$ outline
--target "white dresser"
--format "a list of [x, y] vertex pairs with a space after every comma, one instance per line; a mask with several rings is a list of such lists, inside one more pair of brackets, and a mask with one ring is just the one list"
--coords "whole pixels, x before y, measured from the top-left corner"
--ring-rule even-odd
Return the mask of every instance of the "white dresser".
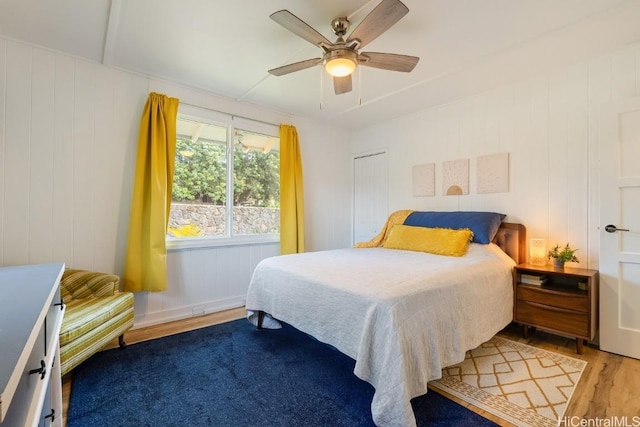
[[35, 265], [0, 268], [0, 427], [47, 426], [62, 426], [62, 399], [59, 357], [59, 333], [64, 313], [64, 305], [60, 297], [60, 280], [65, 267], [62, 263]]

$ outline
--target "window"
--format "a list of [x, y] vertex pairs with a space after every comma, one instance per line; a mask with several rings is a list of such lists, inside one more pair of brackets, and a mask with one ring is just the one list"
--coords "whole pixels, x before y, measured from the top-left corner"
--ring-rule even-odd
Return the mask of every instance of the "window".
[[181, 106], [177, 122], [176, 156], [168, 234], [169, 246], [214, 245], [218, 242], [231, 240], [246, 241], [278, 240], [279, 235], [279, 199], [279, 140], [277, 127], [245, 119], [233, 118], [209, 111], [197, 111], [197, 115], [182, 112], [185, 108]]

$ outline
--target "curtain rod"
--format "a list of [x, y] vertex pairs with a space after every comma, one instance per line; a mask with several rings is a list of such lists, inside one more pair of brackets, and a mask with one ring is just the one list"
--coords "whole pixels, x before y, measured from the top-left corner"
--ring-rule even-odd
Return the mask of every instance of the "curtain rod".
[[226, 115], [232, 118], [236, 117], [268, 125], [279, 127], [281, 125], [269, 122], [248, 117], [236, 114], [231, 114], [223, 111], [217, 110], [210, 108], [179, 101], [180, 104], [196, 108], [198, 108], [210, 111], [221, 114]]

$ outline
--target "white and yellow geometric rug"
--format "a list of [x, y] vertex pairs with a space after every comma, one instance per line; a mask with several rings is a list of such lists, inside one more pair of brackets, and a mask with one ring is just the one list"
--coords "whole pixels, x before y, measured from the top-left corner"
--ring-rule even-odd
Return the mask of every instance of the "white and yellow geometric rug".
[[429, 383], [432, 387], [440, 389], [518, 426], [527, 427], [558, 426], [558, 420], [562, 419], [568, 403], [586, 365], [583, 361], [502, 338], [495, 337], [477, 348], [468, 352], [464, 361], [457, 365], [444, 369], [442, 379]]

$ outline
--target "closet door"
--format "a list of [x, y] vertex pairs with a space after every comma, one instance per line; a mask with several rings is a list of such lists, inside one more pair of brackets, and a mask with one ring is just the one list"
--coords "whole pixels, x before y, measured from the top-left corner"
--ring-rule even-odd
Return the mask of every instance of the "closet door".
[[376, 235], [382, 228], [388, 216], [388, 155], [386, 151], [382, 151], [354, 157], [354, 192], [353, 243], [367, 241]]

